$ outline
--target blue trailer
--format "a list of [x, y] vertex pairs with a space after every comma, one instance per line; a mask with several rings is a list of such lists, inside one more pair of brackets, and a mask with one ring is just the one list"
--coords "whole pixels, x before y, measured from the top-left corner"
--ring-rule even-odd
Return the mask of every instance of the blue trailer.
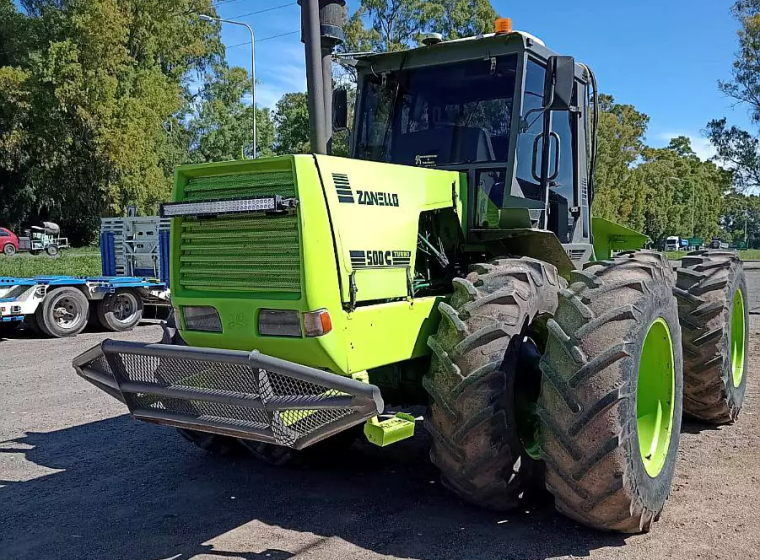
[[32, 278], [0, 277], [0, 324], [7, 327], [26, 322], [29, 327], [41, 334], [56, 338], [73, 336], [81, 332], [90, 321], [109, 331], [118, 332], [132, 329], [142, 318], [144, 305], [162, 303], [168, 306], [169, 294], [167, 283], [157, 280], [135, 277], [104, 277], [39, 276]]

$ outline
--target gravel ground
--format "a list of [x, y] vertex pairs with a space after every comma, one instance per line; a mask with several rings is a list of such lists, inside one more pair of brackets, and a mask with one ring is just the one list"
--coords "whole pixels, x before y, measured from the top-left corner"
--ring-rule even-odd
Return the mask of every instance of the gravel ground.
[[[550, 503], [511, 516], [498, 515], [461, 504], [442, 488], [427, 457], [428, 441], [424, 434], [383, 450], [359, 442], [339, 459], [319, 456], [309, 464], [277, 470], [247, 458], [225, 459], [208, 455], [181, 439], [173, 430], [131, 420], [122, 405], [77, 377], [70, 366], [71, 358], [107, 337], [99, 333], [86, 333], [70, 340], [0, 339], [0, 559], [244, 559], [249, 560], [410, 558], [424, 560], [482, 560], [566, 558], [760, 558], [760, 524], [756, 512], [760, 499], [760, 403], [758, 386], [753, 378], [741, 418], [735, 426], [716, 428], [693, 423], [685, 423], [673, 492], [661, 520], [648, 535], [626, 536], [590, 531], [554, 513]], [[760, 272], [750, 271], [752, 299], [750, 376], [755, 374], [760, 356]], [[119, 337], [125, 340], [156, 341], [161, 328], [147, 324]]]

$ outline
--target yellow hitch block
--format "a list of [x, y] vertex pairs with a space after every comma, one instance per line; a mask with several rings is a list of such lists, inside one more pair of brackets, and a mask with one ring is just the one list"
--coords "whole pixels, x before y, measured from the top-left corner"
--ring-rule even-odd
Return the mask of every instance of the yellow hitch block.
[[410, 438], [414, 435], [415, 421], [415, 417], [405, 413], [396, 413], [393, 417], [380, 421], [378, 417], [374, 417], [367, 421], [364, 427], [364, 433], [368, 441], [377, 446], [384, 447], [404, 439]]

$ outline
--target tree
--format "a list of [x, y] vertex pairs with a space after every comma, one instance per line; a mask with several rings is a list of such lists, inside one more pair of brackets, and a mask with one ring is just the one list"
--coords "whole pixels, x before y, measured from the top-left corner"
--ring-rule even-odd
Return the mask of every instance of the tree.
[[492, 32], [497, 14], [489, 0], [361, 0], [360, 7], [347, 21], [346, 30], [347, 43], [345, 48], [349, 51], [359, 51], [374, 50], [380, 52], [396, 51], [414, 46], [422, 32], [440, 32], [446, 40]]
[[197, 20], [196, 13], [214, 11], [210, 0], [169, 0], [161, 3], [150, 0], [24, 0], [22, 14], [9, 0], [0, 0], [0, 37], [12, 35], [11, 48], [0, 57], [0, 72], [5, 85], [14, 83], [4, 97], [8, 104], [0, 113], [2, 140], [0, 147], [0, 175], [5, 200], [18, 200], [22, 206], [18, 213], [7, 217], [12, 227], [42, 218], [58, 221], [74, 242], [90, 240], [98, 229], [101, 214], [120, 214], [128, 204], [137, 204], [142, 211], [154, 211], [157, 203], [169, 197], [171, 171], [187, 138], [180, 131], [190, 96], [188, 88], [193, 73], [202, 72], [219, 61], [222, 50], [216, 26]]
[[274, 117], [275, 127], [275, 150], [277, 154], [308, 153], [310, 148], [309, 139], [309, 113], [306, 93], [287, 93], [277, 103]]
[[[644, 137], [650, 118], [630, 105], [617, 104], [612, 96], [602, 94], [599, 99], [600, 111], [598, 153], [595, 183], [594, 215], [629, 225], [640, 230], [643, 226], [641, 185], [632, 181], [634, 164], [641, 159], [645, 148]], [[635, 216], [634, 209], [639, 210]]]
[[[243, 100], [251, 85], [249, 74], [245, 69], [238, 67], [230, 68], [223, 67], [215, 69], [214, 73], [207, 76], [206, 82], [198, 95], [194, 116], [189, 125], [191, 141], [189, 159], [195, 162], [204, 162], [230, 160], [253, 156], [252, 125], [252, 108], [246, 105]], [[257, 147], [259, 156], [272, 155], [274, 133], [269, 110], [256, 108], [257, 126]]]
[[[760, 0], [738, 0], [731, 9], [741, 25], [738, 35], [740, 50], [733, 64], [732, 81], [719, 82], [720, 89], [727, 95], [748, 107], [753, 124], [760, 125]], [[760, 187], [760, 146], [755, 135], [735, 126], [728, 126], [726, 118], [711, 121], [707, 128], [707, 134], [717, 151], [717, 159], [733, 169], [736, 188], [743, 192]]]

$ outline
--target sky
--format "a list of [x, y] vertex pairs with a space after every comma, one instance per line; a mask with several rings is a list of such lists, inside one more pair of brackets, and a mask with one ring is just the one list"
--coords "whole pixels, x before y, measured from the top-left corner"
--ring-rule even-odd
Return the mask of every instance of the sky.
[[[597, 75], [601, 92], [613, 95], [618, 103], [631, 104], [651, 118], [646, 142], [654, 146], [666, 145], [670, 138], [681, 135], [690, 137], [695, 150], [703, 159], [713, 154], [702, 132], [709, 120], [726, 116], [731, 124], [750, 127], [746, 106], [737, 106], [717, 89], [717, 81], [730, 79], [733, 59], [738, 47], [736, 32], [739, 25], [729, 10], [734, 0], [617, 0], [574, 2], [563, 0], [523, 1], [491, 0], [500, 16], [513, 18], [514, 29], [527, 31], [545, 41], [548, 47], [562, 55], [571, 55], [590, 66]], [[299, 9], [294, 0], [217, 0], [220, 17], [242, 20], [252, 26], [256, 36], [257, 106], [271, 108], [284, 92], [305, 91], [304, 53], [299, 34]], [[229, 64], [250, 67], [250, 47], [244, 44], [249, 38], [245, 29], [232, 25], [223, 25], [223, 34]], [[358, 0], [348, 0], [350, 10], [357, 8]]]

